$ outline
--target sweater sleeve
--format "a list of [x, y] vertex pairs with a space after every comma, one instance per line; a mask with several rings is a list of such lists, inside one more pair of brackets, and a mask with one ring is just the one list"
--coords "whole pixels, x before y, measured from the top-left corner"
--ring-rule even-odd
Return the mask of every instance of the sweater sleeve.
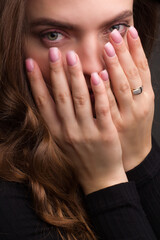
[[152, 149], [151, 151], [143, 162], [135, 168], [127, 172], [128, 179], [131, 181], [135, 181], [136, 186], [138, 193], [140, 197], [141, 203], [145, 213], [157, 237], [157, 239], [160, 239], [160, 149], [158, 145], [153, 138], [152, 145]]
[[86, 197], [86, 201], [87, 211], [90, 217], [93, 228], [100, 240], [155, 240], [157, 239], [142, 208], [137, 190], [134, 182], [130, 182], [128, 183], [124, 183], [115, 185], [111, 187], [106, 188], [90, 194]]

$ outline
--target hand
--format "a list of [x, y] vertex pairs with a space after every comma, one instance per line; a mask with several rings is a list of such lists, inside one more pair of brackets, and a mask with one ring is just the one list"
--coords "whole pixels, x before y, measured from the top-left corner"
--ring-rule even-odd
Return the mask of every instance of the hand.
[[73, 52], [68, 52], [66, 59], [68, 64], [67, 69], [67, 77], [69, 75], [70, 83], [67, 81], [60, 53], [57, 48], [51, 48], [49, 53], [50, 59], [50, 69], [51, 89], [50, 94], [47, 88], [39, 68], [35, 61], [28, 59], [26, 62], [26, 66], [28, 70], [28, 76], [34, 98], [39, 110], [47, 125], [53, 138], [57, 143], [61, 149], [72, 162], [75, 168], [76, 174], [80, 183], [86, 194], [121, 182], [126, 182], [127, 180], [123, 167], [121, 146], [116, 128], [112, 120], [110, 112], [108, 99], [103, 82], [97, 73], [93, 73], [91, 77], [91, 84], [95, 99], [95, 105], [96, 119], [93, 118], [92, 108], [87, 85], [83, 74], [78, 56]]
[[[151, 149], [151, 132], [154, 110], [154, 95], [151, 83], [151, 78], [148, 63], [141, 45], [141, 43], [137, 32], [132, 26], [128, 32], [127, 38], [128, 42], [128, 49], [123, 39], [117, 31], [112, 32], [110, 38], [111, 45], [110, 43], [106, 44], [105, 49], [104, 58], [110, 78], [111, 88], [109, 82], [106, 82], [107, 93], [108, 95], [112, 118], [117, 130], [118, 131], [122, 147], [124, 168], [127, 171], [135, 167], [144, 160]], [[133, 95], [131, 89], [136, 89], [141, 86], [143, 86], [143, 92], [139, 95]]]

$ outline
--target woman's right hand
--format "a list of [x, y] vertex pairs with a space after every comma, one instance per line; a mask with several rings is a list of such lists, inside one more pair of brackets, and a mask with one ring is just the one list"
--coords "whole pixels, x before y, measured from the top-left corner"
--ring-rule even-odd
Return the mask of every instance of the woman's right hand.
[[128, 181], [122, 163], [122, 151], [120, 142], [117, 131], [111, 117], [108, 100], [104, 84], [96, 72], [91, 75], [91, 84], [95, 99], [95, 105], [96, 119], [93, 118], [92, 108], [87, 85], [82, 70], [78, 56], [72, 51], [68, 52], [66, 57], [67, 63], [67, 75], [69, 75], [70, 82], [66, 79], [66, 75], [63, 66], [61, 55], [57, 48], [52, 48], [49, 50], [50, 62], [50, 68], [51, 90], [49, 94], [49, 92], [37, 63], [31, 59], [26, 59], [26, 64], [27, 72], [31, 87], [34, 99], [39, 110], [49, 129], [51, 134], [62, 150], [67, 156], [73, 162], [78, 179], [85, 193], [87, 194], [97, 190], [123, 182]]

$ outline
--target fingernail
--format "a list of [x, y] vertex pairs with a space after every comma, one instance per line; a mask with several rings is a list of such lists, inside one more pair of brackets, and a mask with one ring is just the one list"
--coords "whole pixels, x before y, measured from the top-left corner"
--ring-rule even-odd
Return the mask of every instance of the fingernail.
[[100, 75], [103, 81], [105, 81], [109, 80], [109, 76], [106, 70], [104, 70], [100, 72]]
[[114, 57], [115, 55], [116, 54], [114, 49], [111, 43], [109, 41], [106, 45], [105, 43], [104, 49], [105, 47], [106, 54], [110, 57]]
[[100, 82], [100, 78], [98, 74], [99, 73], [94, 72], [96, 73], [92, 73], [91, 76], [91, 80], [93, 84], [94, 85], [98, 85]]
[[116, 29], [112, 31], [110, 35], [111, 35], [112, 40], [117, 44], [120, 44], [122, 41], [122, 37], [120, 33], [116, 30]]
[[133, 39], [137, 39], [138, 37], [138, 33], [136, 29], [132, 26], [129, 28], [129, 32], [131, 36]]
[[66, 59], [69, 66], [74, 66], [77, 62], [77, 57], [74, 51], [69, 51], [66, 55]]
[[34, 63], [32, 59], [30, 57], [28, 60], [27, 58], [25, 62], [26, 66], [26, 70], [29, 72], [32, 72], [34, 69]]
[[55, 62], [59, 60], [60, 56], [58, 48], [54, 47], [52, 48], [50, 48], [49, 51], [49, 58], [51, 62]]

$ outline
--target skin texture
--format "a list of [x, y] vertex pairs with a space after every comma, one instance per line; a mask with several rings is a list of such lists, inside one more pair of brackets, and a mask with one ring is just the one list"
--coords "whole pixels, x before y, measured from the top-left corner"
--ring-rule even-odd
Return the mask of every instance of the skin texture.
[[[50, 82], [48, 59], [48, 49], [51, 47], [58, 47], [61, 51], [63, 60], [65, 61], [65, 55], [70, 50], [74, 50], [78, 55], [81, 61], [83, 72], [87, 81], [87, 84], [90, 85], [90, 76], [92, 72], [101, 72], [105, 67], [102, 55], [104, 44], [108, 41], [110, 29], [113, 25], [121, 23], [133, 24], [133, 18], [132, 16], [124, 18], [120, 20], [116, 20], [111, 23], [110, 22], [125, 11], [132, 11], [132, 0], [125, 0], [121, 1], [115, 0], [110, 5], [110, 1], [102, 0], [98, 2], [89, 0], [85, 1], [73, 0], [66, 1], [62, 0], [57, 1], [51, 0], [37, 0], [33, 1], [29, 0], [27, 3], [27, 13], [28, 23], [32, 28], [32, 33], [28, 35], [28, 41], [26, 44], [26, 57], [32, 57], [38, 64], [46, 81]], [[63, 29], [50, 26], [40, 26], [33, 28], [33, 22], [40, 18], [46, 18], [70, 24], [75, 26], [74, 30]], [[39, 36], [40, 32], [54, 31], [52, 30], [61, 30], [64, 35], [64, 39], [56, 43], [47, 41], [47, 38], [41, 41]], [[124, 37], [126, 41], [126, 35]]]
[[[27, 6], [26, 10], [28, 25], [30, 29], [26, 37], [25, 51], [26, 61], [26, 65], [28, 76], [35, 101], [53, 137], [58, 143], [69, 158], [73, 161], [79, 181], [83, 188], [86, 194], [119, 183], [128, 181], [125, 172], [131, 169], [141, 163], [151, 149], [151, 127], [153, 118], [154, 106], [154, 96], [151, 84], [151, 79], [147, 61], [144, 53], [136, 30], [132, 26], [127, 32], [127, 28], [124, 24], [133, 25], [133, 1], [129, 0], [117, 1], [119, 0], [113, 0], [111, 5], [110, 0], [102, 0], [98, 1], [88, 0], [83, 1], [75, 0], [69, 1], [37, 0], [33, 1], [29, 0]], [[44, 19], [48, 18], [53, 21], [63, 22], [63, 27], [44, 25]], [[137, 96], [133, 96], [131, 90], [143, 85], [143, 93]], [[58, 39], [53, 41], [47, 33], [55, 31], [59, 33]], [[88, 89], [92, 89], [94, 94], [95, 104], [91, 101]], [[37, 21], [41, 21], [42, 25], [37, 25]], [[118, 28], [113, 26], [120, 24]], [[115, 28], [119, 29], [111, 32]], [[96, 119], [92, 116], [96, 114]]]

